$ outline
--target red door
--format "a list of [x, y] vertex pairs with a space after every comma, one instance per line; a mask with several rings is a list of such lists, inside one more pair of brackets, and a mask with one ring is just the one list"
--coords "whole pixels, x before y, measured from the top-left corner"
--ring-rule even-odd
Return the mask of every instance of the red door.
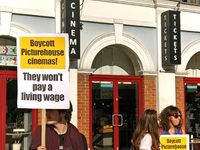
[[0, 118], [1, 122], [0, 123], [0, 150], [11, 150], [12, 148], [12, 144], [15, 143], [20, 143], [22, 148], [24, 149], [28, 149], [30, 145], [30, 141], [33, 129], [35, 129], [36, 125], [37, 125], [37, 121], [36, 116], [37, 118], [37, 112], [36, 110], [32, 110], [18, 109], [17, 106], [17, 71], [0, 71], [0, 99], [1, 97], [0, 104], [0, 109], [1, 113]]
[[90, 124], [91, 128], [90, 135], [90, 148], [94, 150], [96, 149], [109, 150], [130, 150], [130, 143], [132, 134], [137, 123], [142, 110], [142, 78], [137, 76], [110, 76], [98, 75], [94, 75], [90, 77], [90, 103], [91, 115], [90, 120], [92, 120]]
[[185, 101], [186, 119], [186, 131], [195, 138], [200, 138], [200, 78], [186, 78], [184, 79], [185, 87]]

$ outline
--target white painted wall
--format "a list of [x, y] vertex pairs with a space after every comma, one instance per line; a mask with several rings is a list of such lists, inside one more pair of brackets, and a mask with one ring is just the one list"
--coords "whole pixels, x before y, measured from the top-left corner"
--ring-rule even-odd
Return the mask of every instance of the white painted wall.
[[[155, 6], [153, 0], [85, 0], [80, 14], [82, 21], [88, 21], [104, 23], [109, 24], [115, 24], [117, 31], [112, 36], [112, 43], [122, 43], [122, 38], [123, 32], [122, 26], [128, 25], [141, 26], [152, 27], [157, 28], [157, 49], [154, 50], [158, 53], [157, 55], [158, 65], [155, 71], [158, 71], [158, 96], [159, 110], [161, 110], [168, 105], [175, 105], [175, 73], [169, 73], [159, 72], [160, 70], [163, 71], [161, 65], [161, 56], [160, 21], [160, 15], [162, 11], [172, 10], [176, 7], [177, 1], [171, 1], [157, 0]], [[0, 0], [1, 21], [0, 30], [1, 34], [5, 34], [16, 35], [21, 32], [29, 32], [28, 29], [22, 28], [22, 26], [9, 27], [12, 22], [11, 13], [20, 14], [40, 16], [55, 17], [56, 25], [55, 32], [60, 33], [60, 0]], [[181, 4], [180, 8], [181, 14], [181, 29], [187, 31], [191, 31], [200, 32], [200, 13], [199, 6], [195, 6], [185, 5]], [[74, 110], [72, 120], [73, 124], [77, 125], [77, 69], [70, 69], [70, 98], [73, 104]], [[154, 66], [151, 70], [152, 63], [145, 71], [152, 70], [154, 71]], [[184, 68], [177, 67], [177, 72], [184, 71]], [[125, 41], [124, 45], [133, 44], [129, 42]], [[80, 64], [83, 66], [87, 66], [86, 64]], [[92, 68], [86, 67], [87, 70]], [[140, 55], [139, 50], [137, 55]], [[182, 62], [186, 61], [183, 58]], [[6, 17], [8, 19], [2, 19]], [[101, 40], [107, 40], [106, 38]], [[83, 59], [83, 56], [80, 57]], [[135, 49], [131, 47], [131, 45], [130, 48]]]
[[[99, 0], [91, 1], [93, 0], [85, 0], [83, 8], [81, 12], [81, 20], [86, 21], [93, 21], [102, 22], [113, 23], [115, 19], [122, 19], [124, 24], [142, 24], [146, 26], [146, 25], [155, 26], [155, 10], [153, 7], [153, 1], [149, 1], [145, 3], [141, 1], [134, 0], [130, 1], [126, 0], [122, 2], [116, 1], [115, 2], [111, 1], [107, 1], [107, 2]], [[145, 5], [150, 7], [144, 7]], [[139, 5], [137, 4], [140, 3]]]
[[29, 9], [35, 10], [50, 11], [54, 11], [54, 0], [0, 0], [1, 6], [10, 7], [18, 8]]
[[73, 110], [71, 123], [75, 125], [77, 128], [77, 119], [78, 115], [77, 102], [77, 69], [70, 69], [70, 87], [69, 85], [70, 91], [70, 99], [73, 106]]
[[176, 100], [175, 83], [175, 74], [173, 73], [159, 72], [158, 75], [158, 80], [157, 84], [158, 88], [158, 112], [160, 112], [167, 106], [172, 105], [176, 106]]
[[0, 34], [7, 35], [10, 33], [10, 29], [11, 21], [12, 14], [7, 12], [0, 12], [0, 17], [1, 25]]
[[55, 17], [56, 1], [61, 1], [59, 0], [0, 0], [0, 11], [9, 12], [17, 14], [21, 14], [34, 15], [40, 16]]
[[184, 30], [189, 31], [193, 31], [200, 32], [200, 11], [199, 13], [185, 12], [181, 12], [181, 29]]

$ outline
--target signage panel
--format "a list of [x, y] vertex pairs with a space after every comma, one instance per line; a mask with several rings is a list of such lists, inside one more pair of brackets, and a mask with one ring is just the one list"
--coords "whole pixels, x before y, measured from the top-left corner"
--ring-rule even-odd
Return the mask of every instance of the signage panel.
[[26, 35], [22, 35], [17, 38], [17, 45], [18, 63], [17, 67], [18, 71], [17, 73], [18, 77], [18, 98], [17, 100], [18, 108], [41, 109], [69, 109], [69, 67], [68, 34], [28, 34]]
[[184, 134], [180, 135], [161, 135], [160, 138], [160, 150], [180, 150], [178, 149], [185, 150], [189, 150], [190, 146], [189, 141], [189, 135], [187, 134], [182, 135]]
[[79, 4], [79, 0], [61, 0], [61, 33], [68, 33], [69, 35], [69, 53], [70, 59], [74, 60], [79, 59], [80, 59], [80, 15]]
[[170, 11], [172, 10], [164, 12], [161, 15], [161, 28], [162, 46], [162, 66], [169, 66], [179, 64], [181, 64], [181, 47], [180, 40], [181, 42], [180, 35], [180, 12], [178, 11]]

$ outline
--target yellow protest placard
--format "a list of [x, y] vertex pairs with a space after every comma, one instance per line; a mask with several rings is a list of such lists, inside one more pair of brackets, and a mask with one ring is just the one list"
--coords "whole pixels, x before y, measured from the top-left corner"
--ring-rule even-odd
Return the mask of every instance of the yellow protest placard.
[[66, 65], [65, 54], [66, 56], [65, 45], [65, 37], [20, 37], [20, 63], [21, 69], [65, 69]]
[[161, 145], [160, 146], [160, 150], [181, 150], [179, 149], [184, 150], [188, 150], [189, 148], [189, 135], [185, 134], [186, 135], [161, 135], [160, 137], [160, 141]]

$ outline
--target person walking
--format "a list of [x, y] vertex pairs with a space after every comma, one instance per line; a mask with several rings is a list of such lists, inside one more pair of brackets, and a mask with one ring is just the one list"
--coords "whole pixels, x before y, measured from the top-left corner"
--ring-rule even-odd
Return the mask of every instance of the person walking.
[[132, 136], [132, 140], [131, 141], [132, 145], [132, 149], [135, 150], [159, 150], [159, 128], [160, 130], [157, 120], [157, 110], [147, 109], [142, 114], [138, 124], [135, 131], [134, 132]]

